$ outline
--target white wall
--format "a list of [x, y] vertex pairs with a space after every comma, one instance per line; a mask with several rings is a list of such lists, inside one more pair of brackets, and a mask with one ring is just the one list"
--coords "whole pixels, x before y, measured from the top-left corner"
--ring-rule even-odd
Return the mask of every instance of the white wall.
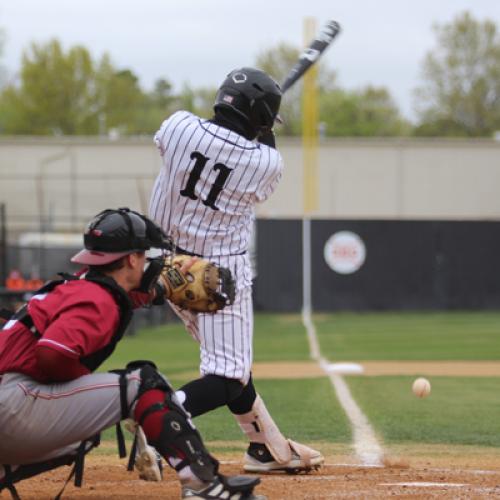
[[[312, 215], [322, 218], [398, 219], [500, 219], [500, 143], [491, 140], [353, 139], [334, 139], [321, 142], [318, 154], [318, 212]], [[112, 141], [93, 138], [44, 139], [40, 138], [2, 138], [0, 142], [0, 201], [7, 204], [9, 230], [15, 231], [36, 228], [42, 218], [52, 220], [51, 230], [82, 229], [83, 223], [102, 208], [128, 206], [146, 212], [152, 183], [160, 166], [159, 156], [151, 138]], [[284, 177], [275, 195], [257, 210], [260, 217], [296, 218], [302, 215], [302, 184], [303, 174], [301, 142], [297, 139], [278, 139], [278, 145], [286, 162]]]

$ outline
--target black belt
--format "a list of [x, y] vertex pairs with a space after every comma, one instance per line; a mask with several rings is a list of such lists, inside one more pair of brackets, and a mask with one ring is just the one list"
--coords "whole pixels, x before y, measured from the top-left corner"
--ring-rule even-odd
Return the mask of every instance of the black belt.
[[202, 255], [187, 251], [177, 246], [175, 246], [175, 253], [180, 254], [191, 256], [194, 256], [202, 258], [204, 257]]
[[[185, 255], [198, 257], [201, 258], [214, 257], [212, 256], [205, 256], [195, 253], [188, 251], [177, 246], [175, 246], [175, 251], [176, 253]], [[246, 254], [246, 250], [239, 253], [226, 255], [229, 256], [233, 256], [242, 255]], [[224, 255], [221, 255], [217, 257], [224, 257]]]

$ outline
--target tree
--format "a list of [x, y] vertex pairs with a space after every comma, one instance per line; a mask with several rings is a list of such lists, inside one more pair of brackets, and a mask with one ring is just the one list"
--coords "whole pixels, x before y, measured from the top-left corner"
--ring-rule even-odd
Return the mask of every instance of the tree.
[[3, 94], [3, 104], [10, 114], [17, 114], [14, 120], [4, 124], [4, 130], [8, 133], [37, 134], [63, 134], [90, 133], [97, 125], [97, 114], [95, 88], [88, 83], [93, 77], [92, 61], [88, 52], [82, 47], [74, 47], [65, 55], [58, 41], [54, 40], [43, 46], [33, 44], [23, 55], [20, 79], [21, 83], [19, 89], [13, 85], [8, 85]]
[[[286, 43], [280, 43], [275, 47], [262, 52], [257, 57], [256, 62], [256, 66], [272, 76], [278, 83], [282, 83], [290, 71], [297, 61], [300, 54], [300, 49]], [[302, 81], [298, 80], [287, 92], [282, 101], [280, 113], [283, 119], [283, 124], [277, 128], [277, 132], [282, 135], [297, 135], [301, 133], [302, 127]], [[318, 92], [321, 93], [330, 91], [336, 88], [336, 74], [327, 68], [326, 65], [319, 63], [318, 72]]]
[[132, 133], [137, 130], [136, 123], [138, 109], [142, 104], [143, 95], [135, 75], [129, 70], [116, 71], [107, 55], [103, 56], [99, 64], [95, 64], [85, 47], [75, 46], [64, 52], [58, 40], [52, 40], [42, 45], [34, 44], [23, 54], [19, 86], [12, 84], [5, 87], [0, 100], [0, 129], [3, 133], [44, 135], [59, 134], [93, 134], [102, 133], [111, 128], [116, 128], [126, 133]]
[[178, 97], [178, 109], [182, 109], [191, 112], [195, 112], [195, 91], [189, 84], [185, 83]]
[[416, 90], [416, 96], [419, 100], [418, 110], [420, 123], [416, 130], [416, 135], [440, 135], [489, 136], [496, 130], [500, 129], [500, 36], [493, 21], [487, 20], [481, 22], [474, 19], [469, 12], [464, 12], [448, 25], [435, 25], [434, 30], [437, 37], [437, 47], [427, 54], [423, 64], [423, 72], [424, 84]]
[[399, 111], [387, 89], [369, 86], [359, 91], [348, 91], [337, 89], [320, 95], [320, 121], [326, 125], [326, 135], [341, 137], [368, 136], [395, 136], [408, 134], [410, 126], [401, 117]]
[[160, 78], [155, 82], [153, 90], [143, 96], [142, 102], [138, 112], [136, 126], [139, 133], [150, 135], [157, 131], [162, 121], [174, 111], [178, 109], [176, 106], [177, 102], [177, 98], [172, 92], [172, 86], [170, 82], [164, 78]]
[[195, 90], [194, 93], [194, 98], [193, 102], [194, 106], [194, 112], [200, 116], [208, 119], [212, 117], [214, 112], [213, 108], [216, 94], [218, 89], [214, 87], [203, 87]]
[[[319, 121], [325, 124], [325, 133], [329, 136], [383, 136], [407, 134], [409, 125], [401, 119], [399, 111], [387, 89], [368, 87], [360, 91], [347, 91], [340, 88], [336, 82], [336, 74], [325, 65], [320, 63], [318, 70], [318, 87]], [[257, 67], [267, 72], [279, 82], [283, 81], [296, 62], [300, 53], [299, 49], [286, 44], [282, 44], [261, 53], [257, 59]], [[277, 128], [277, 132], [286, 135], [297, 135], [301, 133], [302, 125], [302, 83], [300, 79], [287, 93], [283, 100], [280, 113], [284, 119], [284, 124]]]
[[145, 103], [145, 96], [140, 88], [138, 78], [128, 69], [120, 70], [116, 70], [113, 66], [109, 56], [105, 55], [101, 60], [96, 71], [95, 77], [96, 81], [96, 91], [98, 103], [98, 109], [100, 124], [100, 133], [112, 129], [117, 130], [122, 134], [139, 133], [138, 118], [141, 110]]
[[[282, 83], [289, 72], [297, 60], [300, 53], [299, 49], [290, 45], [285, 43], [281, 43], [275, 47], [262, 52], [257, 56], [256, 63], [256, 67], [264, 71], [274, 78], [278, 83]], [[301, 98], [302, 86], [301, 82], [297, 82], [294, 87], [288, 90], [286, 95], [282, 101], [280, 113], [283, 119], [283, 124], [278, 127], [276, 131], [282, 135], [296, 135], [300, 133], [301, 127]]]
[[154, 89], [150, 96], [151, 102], [156, 106], [162, 109], [162, 112], [167, 113], [172, 103], [175, 99], [172, 93], [172, 85], [167, 79], [159, 78], [155, 83]]

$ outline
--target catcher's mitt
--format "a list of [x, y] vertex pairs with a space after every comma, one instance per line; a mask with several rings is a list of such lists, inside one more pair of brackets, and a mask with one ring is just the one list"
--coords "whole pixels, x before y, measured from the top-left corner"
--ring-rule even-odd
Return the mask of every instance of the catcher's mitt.
[[235, 284], [229, 269], [218, 266], [204, 259], [183, 255], [177, 255], [170, 262], [166, 262], [159, 279], [165, 291], [165, 297], [173, 303], [183, 309], [187, 309], [196, 312], [205, 312], [214, 313], [233, 303], [235, 296]]

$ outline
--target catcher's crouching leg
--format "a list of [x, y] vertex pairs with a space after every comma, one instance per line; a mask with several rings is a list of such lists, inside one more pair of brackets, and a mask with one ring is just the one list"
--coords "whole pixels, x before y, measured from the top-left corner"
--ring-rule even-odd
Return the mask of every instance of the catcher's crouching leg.
[[134, 411], [134, 418], [142, 427], [149, 443], [154, 447], [177, 472], [181, 481], [183, 498], [225, 498], [258, 499], [252, 492], [255, 486], [261, 481], [257, 478], [237, 477], [226, 478], [218, 472], [218, 462], [206, 449], [198, 432], [191, 421], [189, 415], [178, 401], [172, 388], [166, 379], [158, 372], [152, 363], [143, 364], [140, 372], [141, 382]]
[[324, 461], [323, 455], [318, 451], [284, 437], [269, 413], [261, 397], [258, 394], [249, 413], [234, 415], [244, 433], [248, 436], [250, 443], [244, 459], [244, 470], [248, 472], [282, 472], [293, 473], [308, 472], [321, 466]]

